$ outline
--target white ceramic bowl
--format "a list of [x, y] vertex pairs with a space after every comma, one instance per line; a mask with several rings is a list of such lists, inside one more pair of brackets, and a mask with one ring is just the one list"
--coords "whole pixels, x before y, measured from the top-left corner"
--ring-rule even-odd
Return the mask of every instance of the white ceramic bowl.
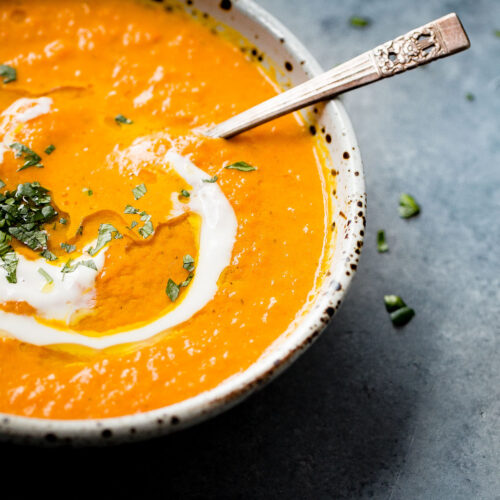
[[[329, 137], [328, 150], [337, 180], [336, 191], [328, 194], [334, 197], [335, 210], [330, 225], [336, 223], [337, 235], [329, 274], [310, 310], [291, 334], [282, 337], [254, 364], [244, 372], [234, 376], [213, 389], [176, 404], [144, 413], [114, 418], [70, 421], [37, 419], [0, 414], [0, 438], [4, 440], [53, 444], [74, 444], [78, 445], [114, 443], [148, 438], [172, 432], [190, 426], [215, 415], [233, 406], [274, 378], [293, 362], [321, 333], [339, 307], [354, 275], [363, 243], [366, 203], [363, 169], [355, 136], [349, 119], [341, 103], [335, 99], [326, 105], [318, 105], [315, 112], [305, 113], [309, 120], [313, 117], [317, 132]], [[285, 87], [298, 84], [321, 72], [321, 68], [311, 55], [293, 35], [266, 11], [250, 0], [194, 0], [190, 6], [185, 5], [185, 10], [208, 14], [222, 24], [236, 29], [247, 40], [243, 42], [249, 50], [255, 49], [265, 64], [273, 64], [283, 74], [280, 82]]]

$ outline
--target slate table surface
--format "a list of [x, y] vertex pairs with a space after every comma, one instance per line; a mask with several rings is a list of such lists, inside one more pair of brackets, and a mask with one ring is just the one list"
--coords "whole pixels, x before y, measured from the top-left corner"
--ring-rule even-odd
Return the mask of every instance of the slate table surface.
[[[238, 407], [213, 420], [186, 431], [155, 441], [109, 449], [51, 450], [0, 445], [2, 484], [15, 484], [19, 497], [47, 489], [54, 496], [65, 492], [100, 498], [244, 498], [500, 499], [500, 485], [500, 69], [500, 0], [397, 1], [393, 0], [259, 0], [303, 41], [325, 69], [450, 11], [459, 13], [473, 46], [466, 52], [342, 97], [353, 122], [365, 164], [368, 196], [368, 227], [361, 263], [347, 300], [328, 330], [285, 374]], [[402, 330], [392, 328], [381, 299], [386, 293], [400, 294], [416, 311], [416, 318]], [[400, 192], [411, 192], [422, 205], [422, 214], [413, 220], [400, 220], [397, 208]], [[385, 229], [391, 252], [378, 255], [375, 242], [377, 229]], [[348, 21], [352, 15], [370, 18], [371, 25], [355, 29]]]

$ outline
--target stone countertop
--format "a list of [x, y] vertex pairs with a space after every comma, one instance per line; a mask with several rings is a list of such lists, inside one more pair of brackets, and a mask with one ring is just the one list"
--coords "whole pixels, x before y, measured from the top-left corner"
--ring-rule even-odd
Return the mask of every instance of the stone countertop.
[[[453, 10], [459, 14], [472, 42], [471, 50], [342, 97], [354, 124], [364, 161], [368, 194], [368, 228], [361, 263], [347, 300], [328, 331], [285, 374], [243, 404], [213, 420], [170, 437], [131, 446], [98, 450], [43, 450], [1, 446], [8, 471], [23, 471], [25, 480], [18, 483], [19, 492], [51, 483], [51, 491], [58, 490], [58, 477], [83, 491], [106, 492], [111, 499], [120, 496], [183, 498], [265, 498], [500, 499], [500, 229], [500, 40], [493, 32], [500, 27], [500, 2], [495, 0], [397, 1], [260, 0], [261, 4], [289, 26], [326, 68]], [[394, 330], [384, 309], [383, 294], [398, 293], [416, 310], [416, 317], [404, 329]], [[398, 217], [399, 193], [411, 192], [422, 205], [422, 214], [410, 221]], [[376, 248], [376, 230], [385, 228], [391, 252], [378, 255]], [[354, 28], [347, 22], [352, 14], [372, 19], [368, 28]]]

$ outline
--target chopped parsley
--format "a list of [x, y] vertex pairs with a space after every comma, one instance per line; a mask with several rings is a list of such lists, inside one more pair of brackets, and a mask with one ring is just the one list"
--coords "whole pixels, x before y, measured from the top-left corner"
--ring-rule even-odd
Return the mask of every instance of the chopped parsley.
[[16, 69], [10, 66], [3, 64], [1, 65], [0, 66], [0, 77], [3, 77], [3, 83], [6, 84], [17, 80], [17, 73]]
[[228, 169], [232, 169], [244, 172], [254, 171], [258, 169], [257, 168], [243, 161], [239, 161], [237, 162], [232, 164], [225, 167], [223, 168]]
[[203, 179], [202, 181], [206, 183], [214, 183], [218, 180], [218, 176], [216, 175], [214, 175], [214, 176], [208, 179]]
[[496, 37], [500, 38], [500, 30], [498, 29], [493, 31], [495, 32], [494, 33]]
[[184, 189], [183, 188], [180, 192], [180, 195], [184, 197], [189, 198], [190, 196], [190, 192]]
[[41, 163], [41, 157], [36, 153], [28, 147], [20, 143], [15, 142], [8, 147], [15, 151], [15, 158], [23, 158], [26, 162], [16, 171], [21, 171], [30, 167], [43, 168], [43, 166]]
[[135, 221], [131, 221], [133, 222], [131, 223], [130, 227], [127, 228], [131, 230], [132, 230], [139, 224]]
[[353, 16], [349, 19], [349, 24], [350, 22], [351, 26], [358, 27], [366, 27], [370, 25], [371, 21], [367, 18], [362, 17], [358, 16]]
[[107, 224], [101, 224], [98, 231], [98, 237], [95, 248], [90, 248], [86, 251], [92, 256], [93, 256], [99, 252], [103, 248], [113, 239], [119, 239], [123, 237], [113, 225], [105, 223]]
[[384, 230], [379, 230], [377, 233], [377, 249], [379, 253], [384, 253], [388, 251], [389, 249], [388, 245], [386, 241], [385, 232]]
[[38, 271], [39, 274], [43, 277], [44, 277], [47, 283], [48, 284], [49, 284], [53, 283], [53, 279], [43, 268], [39, 268]]
[[129, 119], [123, 115], [122, 114], [118, 114], [115, 118], [115, 122], [120, 125], [122, 124], [126, 124], [128, 125], [133, 124], [133, 121]]
[[138, 229], [139, 234], [145, 239], [146, 239], [154, 233], [154, 228], [152, 223], [149, 219], [142, 227]]
[[468, 91], [465, 95], [466, 100], [467, 100], [471, 102], [475, 100], [475, 95], [473, 93], [469, 92]]
[[144, 183], [143, 183], [133, 188], [133, 190], [132, 191], [135, 199], [137, 200], [141, 198], [147, 193], [147, 189]]
[[51, 155], [54, 151], [57, 148], [52, 144], [48, 146], [44, 151], [47, 155]]
[[384, 296], [385, 309], [389, 312], [392, 323], [396, 326], [403, 326], [409, 322], [415, 315], [415, 311], [406, 305], [402, 298], [396, 295], [388, 295]]
[[67, 224], [67, 219], [63, 218], [60, 218], [59, 220], [60, 224], [65, 225]]
[[410, 218], [419, 214], [420, 208], [418, 204], [414, 198], [408, 194], [404, 193], [400, 195], [399, 206], [399, 213], [402, 218]]
[[71, 253], [75, 251], [76, 250], [76, 246], [75, 245], [71, 245], [67, 243], [61, 243], [60, 245], [62, 249], [66, 251], [67, 253]]

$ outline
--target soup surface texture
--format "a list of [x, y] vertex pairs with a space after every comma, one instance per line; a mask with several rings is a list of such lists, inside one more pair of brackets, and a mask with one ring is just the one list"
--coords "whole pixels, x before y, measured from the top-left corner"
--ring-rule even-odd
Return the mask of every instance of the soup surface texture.
[[202, 130], [276, 94], [277, 86], [251, 55], [211, 28], [210, 19], [198, 13], [199, 21], [162, 3], [133, 0], [5, 0], [0, 3], [0, 259], [0, 412], [35, 417], [68, 419], [109, 417], [147, 411], [187, 399], [248, 368], [303, 313], [322, 275], [324, 248], [328, 243], [324, 179], [313, 136], [297, 116], [288, 116], [227, 141], [203, 137]]

